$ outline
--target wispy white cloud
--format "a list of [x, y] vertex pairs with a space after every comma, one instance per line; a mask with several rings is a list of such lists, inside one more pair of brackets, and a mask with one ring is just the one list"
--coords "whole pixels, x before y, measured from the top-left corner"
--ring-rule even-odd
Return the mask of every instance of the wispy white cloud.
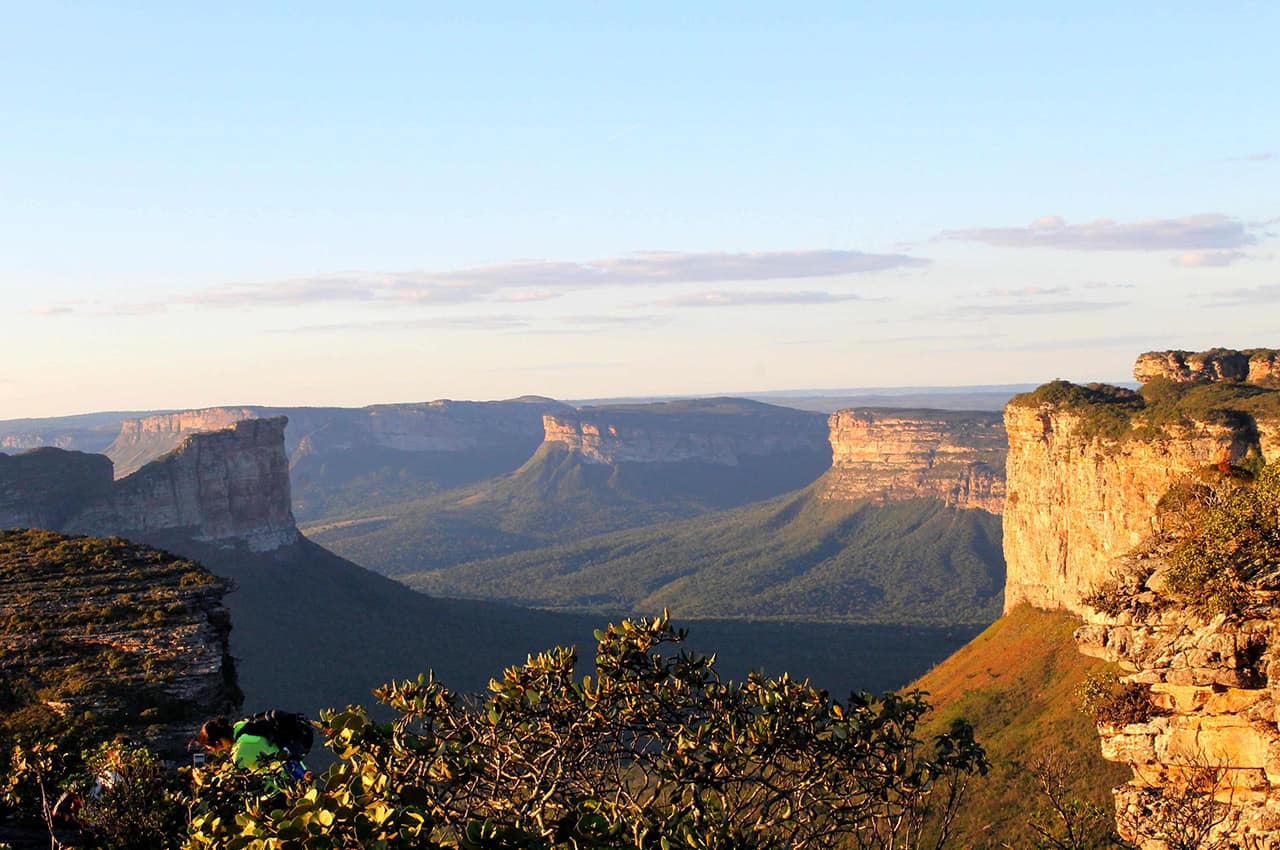
[[988, 290], [988, 294], [999, 297], [1027, 297], [1050, 296], [1069, 293], [1071, 289], [1066, 286], [1043, 287], [1033, 286], [1017, 288], [997, 288]]
[[1225, 267], [1248, 257], [1244, 252], [1236, 250], [1215, 250], [1213, 251], [1201, 251], [1185, 252], [1174, 258], [1173, 263], [1178, 266], [1185, 268]]
[[[392, 306], [461, 304], [487, 301], [524, 302], [552, 299], [569, 290], [620, 286], [826, 278], [929, 266], [929, 260], [900, 253], [877, 254], [850, 250], [819, 249], [782, 252], [689, 252], [649, 251], [579, 262], [532, 260], [455, 270], [384, 273], [344, 272], [257, 283], [216, 286], [154, 302], [112, 304], [102, 308], [114, 314], [154, 312], [181, 305], [220, 309], [240, 309], [334, 303], [364, 303]], [[89, 312], [79, 307], [62, 312]]]
[[1238, 288], [1213, 293], [1210, 300], [1210, 306], [1234, 306], [1254, 304], [1265, 304], [1280, 303], [1280, 284], [1271, 284], [1254, 287]]
[[1025, 227], [974, 228], [942, 231], [936, 238], [942, 240], [978, 242], [999, 247], [1046, 248], [1092, 251], [1181, 251], [1234, 249], [1253, 244], [1258, 240], [1240, 220], [1216, 213], [1209, 213], [1171, 219], [1158, 219], [1127, 223], [1104, 219], [1082, 224], [1069, 224], [1060, 216], [1052, 215], [1041, 217]]
[[564, 324], [576, 326], [656, 326], [668, 324], [670, 320], [669, 316], [653, 314], [587, 314], [585, 315], [572, 315], [559, 317], [559, 321]]
[[1008, 303], [965, 304], [942, 310], [919, 318], [941, 318], [955, 320], [973, 320], [1001, 316], [1021, 316], [1095, 312], [1127, 306], [1129, 302], [1113, 301], [1061, 300], [1045, 300]]
[[412, 319], [380, 320], [310, 325], [275, 329], [269, 332], [282, 334], [363, 331], [383, 332], [432, 330], [467, 330], [500, 331], [526, 327], [530, 324], [525, 317], [507, 315], [487, 316], [432, 317]]
[[726, 307], [772, 305], [776, 306], [793, 305], [831, 304], [849, 301], [861, 300], [858, 295], [833, 293], [821, 291], [798, 291], [792, 292], [778, 291], [726, 292], [720, 291], [677, 296], [656, 301], [654, 305], [662, 307]]

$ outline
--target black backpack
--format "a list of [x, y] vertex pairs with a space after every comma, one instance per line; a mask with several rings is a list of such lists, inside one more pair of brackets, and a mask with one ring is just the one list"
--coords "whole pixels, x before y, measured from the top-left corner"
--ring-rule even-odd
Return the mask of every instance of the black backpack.
[[269, 711], [253, 715], [246, 720], [235, 737], [248, 734], [265, 738], [292, 759], [301, 759], [311, 750], [314, 738], [314, 727], [305, 715], [273, 709]]

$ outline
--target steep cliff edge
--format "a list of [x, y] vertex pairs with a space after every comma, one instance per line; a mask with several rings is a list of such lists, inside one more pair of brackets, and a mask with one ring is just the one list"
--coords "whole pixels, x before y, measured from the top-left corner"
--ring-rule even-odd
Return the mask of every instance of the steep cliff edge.
[[1004, 427], [998, 414], [977, 412], [853, 409], [836, 412], [829, 419], [829, 438], [832, 449], [832, 467], [820, 499], [846, 501], [869, 499], [890, 502], [921, 498], [937, 498], [952, 507], [981, 509], [997, 515], [1002, 512], [1005, 492], [1004, 472], [1007, 443]]
[[795, 453], [826, 453], [827, 434], [820, 415], [739, 399], [724, 398], [642, 405], [621, 405], [545, 414], [543, 418], [544, 443], [563, 445], [590, 464], [609, 465], [623, 463], [702, 463], [735, 467], [748, 458]]
[[1132, 768], [1131, 781], [1114, 790], [1120, 833], [1144, 850], [1164, 850], [1170, 831], [1177, 828], [1198, 840], [1181, 846], [1280, 847], [1280, 581], [1280, 468], [1271, 465], [1252, 482], [1235, 472], [1182, 487], [1163, 506], [1167, 527], [1113, 567], [1114, 578], [1092, 604], [1075, 636], [1082, 653], [1118, 663], [1123, 683], [1096, 702], [1103, 757]]
[[257, 416], [254, 408], [238, 407], [234, 408], [211, 408], [153, 415], [122, 422], [119, 434], [104, 452], [112, 461], [116, 478], [123, 478], [138, 470], [147, 463], [176, 449], [186, 437], [192, 434], [227, 429], [239, 421]]
[[189, 435], [173, 452], [115, 483], [109, 498], [89, 507], [66, 524], [69, 530], [85, 533], [114, 534], [145, 538], [156, 532], [178, 533], [203, 542], [245, 542], [252, 551], [269, 551], [292, 543], [298, 536], [291, 509], [289, 472], [283, 444], [287, 418], [237, 420], [230, 429]]
[[1005, 409], [1005, 426], [1008, 433], [1007, 492], [1004, 516], [1004, 549], [1009, 572], [1005, 600], [1006, 611], [1023, 601], [1040, 608], [1082, 611], [1081, 600], [1104, 582], [1113, 561], [1157, 530], [1156, 505], [1172, 484], [1199, 470], [1234, 465], [1256, 466], [1280, 457], [1280, 392], [1245, 382], [1176, 382], [1153, 376], [1138, 392], [1100, 385], [1079, 386], [1057, 381], [1014, 399]]
[[110, 481], [110, 462], [106, 457], [45, 449], [12, 457], [0, 454], [0, 528], [38, 526], [66, 532], [129, 536], [148, 541], [159, 534], [184, 536], [197, 541], [226, 545], [246, 544], [252, 551], [270, 551], [294, 542], [298, 535], [291, 511], [288, 463], [283, 451], [284, 418], [242, 420], [227, 430], [189, 435], [168, 455], [117, 481]]

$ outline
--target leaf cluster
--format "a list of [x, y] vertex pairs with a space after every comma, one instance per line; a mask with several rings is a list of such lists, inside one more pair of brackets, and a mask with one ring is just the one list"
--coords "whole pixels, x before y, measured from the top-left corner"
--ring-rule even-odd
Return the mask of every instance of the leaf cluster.
[[962, 720], [928, 743], [915, 734], [928, 705], [920, 691], [876, 697], [856, 693], [844, 704], [802, 682], [753, 674], [741, 683], [720, 681], [711, 658], [681, 648], [684, 637], [665, 617], [614, 624], [597, 633], [596, 676], [577, 676], [575, 650], [555, 648], [506, 671], [483, 702], [459, 697], [429, 676], [387, 685], [375, 694], [399, 715], [392, 723], [377, 723], [360, 707], [322, 714], [327, 743], [338, 758], [317, 788], [288, 788], [267, 803], [255, 796], [233, 816], [207, 793], [198, 803], [189, 846], [239, 849], [348, 847], [553, 848], [563, 847], [696, 848], [925, 847], [925, 815], [940, 813], [928, 846], [941, 847], [970, 776], [987, 772], [987, 758]]

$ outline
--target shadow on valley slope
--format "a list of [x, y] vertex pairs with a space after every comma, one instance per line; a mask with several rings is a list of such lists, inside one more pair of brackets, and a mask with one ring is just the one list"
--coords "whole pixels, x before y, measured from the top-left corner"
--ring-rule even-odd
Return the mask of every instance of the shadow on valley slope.
[[[592, 633], [610, 618], [534, 611], [494, 602], [432, 598], [372, 573], [306, 540], [267, 555], [202, 547], [175, 540], [173, 545], [188, 556], [197, 557], [215, 573], [234, 580], [239, 588], [225, 598], [234, 622], [230, 640], [249, 710], [277, 704], [307, 711], [369, 700], [369, 690], [385, 682], [431, 670], [455, 691], [480, 691], [505, 668], [551, 646], [577, 644], [585, 657], [595, 648]], [[690, 629], [690, 648], [719, 654], [723, 674], [737, 678], [753, 668], [776, 674], [787, 671], [841, 696], [851, 689], [878, 691], [899, 687], [954, 651], [977, 631], [973, 628], [679, 621], [675, 625]]]

